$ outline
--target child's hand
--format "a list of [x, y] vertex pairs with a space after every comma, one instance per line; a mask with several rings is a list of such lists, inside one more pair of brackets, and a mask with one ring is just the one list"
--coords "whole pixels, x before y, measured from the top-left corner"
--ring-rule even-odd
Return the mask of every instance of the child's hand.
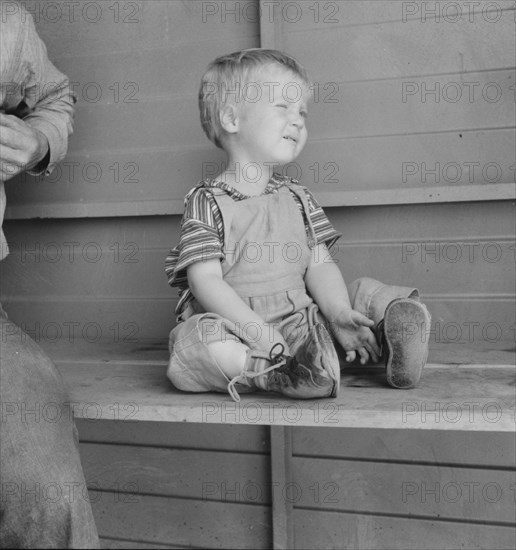
[[330, 323], [330, 328], [334, 337], [346, 352], [346, 361], [351, 362], [356, 359], [356, 351], [360, 355], [360, 363], [364, 364], [370, 359], [375, 362], [378, 362], [380, 358], [380, 349], [371, 328], [374, 324], [374, 322], [356, 310], [348, 309], [341, 311], [340, 315]]

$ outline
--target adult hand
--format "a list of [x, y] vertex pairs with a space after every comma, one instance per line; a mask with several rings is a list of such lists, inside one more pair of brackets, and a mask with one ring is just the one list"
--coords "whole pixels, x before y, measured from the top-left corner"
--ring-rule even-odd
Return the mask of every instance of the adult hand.
[[29, 170], [38, 164], [47, 154], [49, 150], [49, 145], [46, 136], [40, 131], [15, 116], [0, 113], [0, 181], [7, 181], [22, 172]]

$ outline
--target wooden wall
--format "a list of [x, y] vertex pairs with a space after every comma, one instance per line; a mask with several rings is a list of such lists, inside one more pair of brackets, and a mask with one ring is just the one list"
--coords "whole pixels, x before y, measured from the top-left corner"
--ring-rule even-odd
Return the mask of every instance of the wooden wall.
[[[307, 2], [280, 2], [272, 14], [264, 1], [261, 22], [255, 17], [257, 2], [152, 1], [82, 2], [69, 21], [70, 2], [26, 1], [35, 14], [37, 26], [56, 65], [70, 76], [78, 93], [76, 128], [66, 161], [48, 180], [23, 177], [7, 184], [8, 210], [5, 232], [13, 251], [1, 268], [1, 300], [9, 314], [52, 354], [52, 346], [128, 342], [164, 349], [177, 297], [165, 282], [164, 257], [177, 240], [183, 195], [206, 171], [221, 164], [223, 157], [204, 137], [197, 118], [197, 84], [206, 64], [218, 54], [259, 45], [284, 48], [305, 64], [319, 93], [310, 110], [310, 140], [298, 164], [288, 169], [319, 196], [334, 224], [345, 235], [334, 252], [347, 281], [363, 275], [420, 287], [433, 315], [432, 356], [446, 361], [441, 348], [514, 348], [514, 66], [514, 9], [511, 1], [483, 2], [469, 15], [467, 2], [458, 2], [463, 17], [453, 23], [451, 11], [422, 15], [420, 2]], [[333, 431], [325, 428], [292, 430], [292, 482], [302, 488], [303, 498], [291, 504], [296, 548], [514, 548], [513, 520], [514, 438], [453, 433], [406, 437], [404, 431]], [[271, 543], [269, 428], [83, 422], [79, 424], [83, 462], [104, 547], [226, 547], [269, 548]], [[223, 484], [241, 489], [236, 498], [223, 491]], [[257, 484], [263, 490], [256, 501], [252, 489]], [[458, 487], [463, 493], [454, 503], [453, 489]], [[439, 182], [430, 171], [439, 165]], [[453, 102], [457, 89], [464, 95]]]
[[301, 177], [325, 206], [333, 223], [344, 235], [334, 252], [347, 281], [366, 274], [392, 283], [419, 286], [433, 314], [432, 350], [461, 346], [508, 348], [514, 345], [514, 199], [515, 103], [514, 9], [508, 0], [471, 6], [467, 3], [363, 2], [263, 3], [260, 23], [257, 2], [169, 1], [82, 3], [71, 12], [70, 2], [26, 2], [57, 66], [68, 74], [78, 95], [76, 126], [67, 158], [50, 178], [41, 180], [25, 176], [8, 184], [7, 236], [14, 252], [2, 266], [2, 300], [14, 319], [45, 341], [86, 335], [88, 341], [136, 338], [143, 344], [165, 340], [174, 320], [175, 291], [168, 287], [163, 269], [165, 255], [177, 241], [183, 195], [195, 182], [222, 165], [223, 155], [205, 138], [198, 121], [196, 93], [200, 77], [207, 63], [219, 53], [261, 45], [282, 48], [304, 62], [314, 83], [314, 97], [309, 116], [310, 139], [300, 159], [283, 170]]
[[[318, 9], [303, 3], [279, 6], [262, 24], [262, 45], [279, 48], [294, 55], [307, 66], [314, 84], [314, 102], [309, 115], [310, 142], [298, 163], [308, 182], [329, 205], [376, 204], [486, 200], [513, 196], [514, 172], [514, 81], [515, 77], [514, 10], [510, 2], [480, 3], [469, 10], [465, 3], [430, 2], [404, 2], [387, 0], [380, 2], [349, 1], [317, 3]], [[316, 161], [320, 166], [320, 178], [312, 166]]]
[[82, 338], [94, 345], [99, 342], [137, 341], [143, 344], [165, 340], [175, 321], [174, 309], [178, 294], [168, 286], [164, 270], [165, 257], [177, 240], [184, 194], [202, 178], [206, 163], [222, 163], [223, 155], [206, 139], [199, 123], [197, 92], [202, 73], [213, 57], [230, 51], [259, 46], [259, 20], [220, 23], [204, 14], [204, 1], [81, 2], [70, 16], [70, 2], [30, 1], [25, 3], [34, 15], [36, 24], [56, 65], [68, 75], [78, 95], [75, 130], [66, 159], [48, 179], [23, 176], [7, 185], [9, 216], [4, 228], [13, 253], [2, 264], [2, 301], [13, 319], [46, 344], [61, 344], [64, 340]]
[[410, 436], [399, 430], [362, 430], [358, 436], [355, 430], [324, 427], [324, 414], [321, 410], [321, 426], [313, 428], [287, 427], [290, 440], [288, 459], [291, 468], [283, 478], [273, 477], [270, 464], [270, 428], [265, 426], [229, 426], [178, 424], [80, 421], [81, 454], [96, 520], [106, 548], [174, 548], [178, 547], [211, 548], [271, 548], [273, 537], [272, 496], [293, 528], [288, 548], [317, 549], [449, 549], [453, 548], [484, 549], [513, 548], [516, 534], [514, 527], [514, 483], [515, 443], [513, 434], [414, 431]]
[[271, 541], [269, 443], [267, 426], [215, 426], [190, 424], [132, 423], [95, 422], [81, 421], [79, 427], [81, 438], [81, 457], [88, 482], [95, 517], [104, 548], [179, 548], [183, 547], [204, 548], [269, 548]]
[[263, 1], [262, 46], [280, 48], [301, 60], [309, 70], [315, 92], [309, 115], [309, 141], [302, 155], [286, 173], [302, 173], [304, 183], [313, 189], [344, 236], [334, 252], [348, 281], [365, 274], [387, 282], [419, 287], [433, 315], [432, 348], [473, 346], [486, 348], [492, 346], [515, 347], [514, 238], [516, 231], [514, 206], [516, 146], [514, 89], [516, 74], [514, 7], [510, 2], [483, 3], [473, 6], [466, 3], [385, 1], [379, 2], [342, 1], [322, 3], [285, 3], [274, 8]]

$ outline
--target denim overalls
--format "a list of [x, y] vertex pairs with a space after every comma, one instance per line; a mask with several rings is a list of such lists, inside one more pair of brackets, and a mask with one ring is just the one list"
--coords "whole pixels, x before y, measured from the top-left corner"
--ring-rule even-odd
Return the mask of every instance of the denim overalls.
[[[221, 188], [210, 188], [220, 210], [224, 226], [224, 257], [221, 264], [224, 279], [251, 309], [260, 315], [265, 322], [276, 327], [283, 335], [293, 356], [315, 321], [325, 322], [316, 305], [307, 293], [304, 278], [316, 242], [306, 196], [301, 186], [292, 183], [280, 187], [277, 193], [255, 196], [236, 202]], [[171, 331], [169, 345], [171, 354], [167, 375], [178, 389], [195, 392], [215, 391], [226, 392], [230, 381], [209, 351], [208, 344], [215, 341], [238, 340], [255, 349], [259, 327], [250, 322], [243, 327], [213, 313], [205, 312], [196, 301], [184, 315], [183, 320]], [[360, 311], [378, 323], [382, 318], [386, 305], [395, 297], [406, 297], [415, 290], [403, 287], [389, 287], [372, 279], [359, 279], [350, 286], [350, 297]], [[237, 383], [238, 392], [246, 393], [255, 389]], [[300, 200], [304, 210], [302, 214], [292, 195], [291, 190]], [[275, 342], [271, 333], [271, 348]]]

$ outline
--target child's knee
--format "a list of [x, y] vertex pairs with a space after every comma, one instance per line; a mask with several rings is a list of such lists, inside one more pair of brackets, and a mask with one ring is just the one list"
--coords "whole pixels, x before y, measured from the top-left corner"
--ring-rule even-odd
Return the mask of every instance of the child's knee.
[[349, 285], [348, 290], [349, 295], [352, 303], [358, 294], [370, 294], [376, 291], [383, 286], [385, 286], [383, 283], [375, 279], [368, 277], [362, 277], [355, 280]]
[[223, 342], [219, 341], [209, 343], [207, 346], [209, 351], [226, 376], [233, 377], [241, 373], [242, 369], [244, 368], [248, 350], [248, 346], [238, 341], [232, 340], [227, 340]]

